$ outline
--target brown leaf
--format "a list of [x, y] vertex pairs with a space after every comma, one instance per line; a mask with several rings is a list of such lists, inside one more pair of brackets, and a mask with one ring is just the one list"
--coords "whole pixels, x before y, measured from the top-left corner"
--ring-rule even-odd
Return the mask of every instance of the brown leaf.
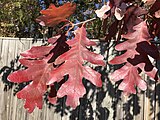
[[58, 24], [64, 21], [66, 21], [66, 17], [67, 18], [72, 14], [73, 14], [76, 8], [76, 5], [72, 3], [67, 3], [59, 7], [57, 7], [53, 4], [50, 5], [48, 9], [44, 10], [40, 10], [42, 11], [39, 13], [43, 14], [37, 18], [36, 21], [39, 22], [40, 25], [44, 26], [53, 27]]

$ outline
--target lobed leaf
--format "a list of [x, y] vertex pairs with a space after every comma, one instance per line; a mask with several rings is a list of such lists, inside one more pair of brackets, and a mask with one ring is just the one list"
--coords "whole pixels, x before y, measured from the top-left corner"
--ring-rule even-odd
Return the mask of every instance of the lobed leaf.
[[30, 60], [26, 58], [20, 59], [21, 64], [26, 65], [24, 66], [29, 67], [25, 70], [22, 70], [14, 72], [8, 76], [8, 80], [12, 82], [19, 82], [17, 83], [29, 81], [33, 80], [32, 81], [32, 82], [20, 91], [17, 93], [17, 97], [21, 99], [25, 99], [25, 103], [24, 107], [29, 110], [28, 111], [28, 112], [32, 112], [36, 105], [40, 110], [42, 107], [42, 98], [47, 89], [47, 87], [46, 83], [49, 78], [49, 73], [54, 69], [52, 64], [48, 64], [48, 61], [52, 55], [47, 56], [49, 57], [45, 57], [41, 60]]
[[100, 74], [89, 67], [84, 66], [85, 61], [87, 61], [97, 65], [105, 65], [105, 64], [101, 55], [90, 52], [86, 47], [87, 46], [97, 45], [96, 44], [96, 43], [92, 41], [88, 41], [90, 40], [86, 37], [86, 31], [84, 27], [83, 25], [82, 27], [77, 29], [75, 33], [75, 38], [72, 39], [67, 41], [68, 45], [72, 48], [70, 50], [61, 55], [55, 60], [55, 64], [58, 65], [58, 64], [62, 64], [61, 66], [51, 72], [50, 76], [51, 76], [47, 83], [49, 85], [54, 83], [55, 82], [60, 82], [64, 75], [69, 75], [69, 77], [67, 81], [61, 86], [57, 93], [57, 97], [62, 97], [66, 95], [67, 95], [67, 99], [66, 104], [74, 108], [78, 105], [79, 105], [79, 98], [83, 97], [83, 96], [86, 92], [86, 91], [83, 85], [82, 80], [84, 78], [88, 79], [90, 82], [99, 87], [102, 85], [101, 76]]
[[37, 18], [36, 21], [39, 22], [40, 25], [44, 26], [53, 27], [58, 24], [67, 20], [65, 19], [67, 18], [74, 13], [75, 9], [76, 9], [76, 5], [72, 3], [69, 3], [69, 2], [59, 7], [57, 7], [53, 4], [50, 4], [49, 8], [45, 10], [41, 10], [41, 12], [39, 13], [43, 14]]
[[[55, 38], [51, 38], [50, 37], [49, 42], [53, 44], [50, 46], [34, 46], [30, 49], [23, 52], [20, 54], [25, 58], [23, 58], [18, 61], [28, 69], [16, 71], [9, 75], [8, 78], [9, 81], [19, 83], [31, 81], [30, 84], [17, 93], [17, 97], [25, 100], [25, 104], [24, 106], [27, 110], [28, 108], [28, 112], [32, 112], [36, 106], [40, 109], [42, 108], [43, 99], [43, 95], [46, 93], [47, 89], [47, 82], [50, 77], [50, 72], [54, 70], [52, 69], [55, 69], [53, 63], [57, 57], [58, 56], [65, 52], [69, 49], [69, 46], [65, 43], [66, 39], [66, 37], [63, 33], [61, 36]], [[49, 96], [48, 98], [51, 103], [56, 103], [57, 97], [56, 98], [57, 95], [53, 96], [55, 97], [51, 97]], [[54, 84], [48, 86], [53, 89]]]
[[111, 76], [113, 80], [114, 81], [118, 81], [122, 79], [123, 79], [119, 87], [119, 89], [124, 91], [124, 92], [128, 94], [131, 93], [136, 93], [135, 86], [139, 87], [141, 90], [145, 90], [146, 88], [146, 84], [139, 75], [138, 70], [139, 68], [143, 71], [149, 76], [154, 79], [157, 79], [157, 70], [152, 64], [148, 56], [150, 56], [155, 59], [159, 59], [159, 53], [156, 47], [150, 43], [151, 38], [148, 32], [147, 26], [145, 21], [144, 21], [133, 27], [133, 32], [128, 33], [124, 35], [121, 36], [127, 40], [115, 46], [115, 49], [119, 51], [125, 51], [122, 55], [118, 56], [117, 56], [110, 61], [108, 62], [111, 64], [119, 64], [126, 63], [123, 67], [115, 71]]
[[128, 63], [121, 68], [117, 70], [113, 73], [110, 76], [113, 81], [118, 81], [122, 79], [123, 79], [123, 82], [120, 83], [119, 88], [120, 90], [124, 90], [122, 91], [126, 93], [124, 94], [131, 94], [129, 93], [136, 94], [136, 91], [135, 86], [136, 86], [142, 90], [146, 90], [147, 88], [146, 82], [143, 80], [142, 79], [138, 73], [138, 69], [137, 68], [139, 67], [136, 67]]

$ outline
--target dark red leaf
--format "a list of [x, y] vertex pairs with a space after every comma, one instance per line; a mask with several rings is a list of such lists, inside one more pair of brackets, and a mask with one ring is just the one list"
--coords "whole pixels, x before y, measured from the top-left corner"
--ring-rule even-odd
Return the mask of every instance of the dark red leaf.
[[49, 41], [51, 43], [57, 44], [56, 45], [50, 52], [50, 53], [54, 53], [54, 54], [48, 62], [50, 63], [55, 61], [56, 58], [62, 54], [69, 50], [69, 46], [66, 42], [66, 38], [65, 34], [62, 34], [59, 38], [55, 40], [54, 38], [50, 38]]
[[149, 10], [149, 12], [151, 15], [156, 14], [154, 13], [160, 9], [160, 1], [158, 0], [156, 0], [156, 1]]
[[138, 24], [143, 21], [139, 16], [140, 16], [147, 13], [147, 11], [146, 10], [141, 8], [142, 7], [134, 6], [129, 6], [131, 7], [127, 8], [124, 19], [124, 25], [127, 29], [128, 32], [132, 32], [133, 30], [133, 26], [137, 25]]
[[114, 20], [116, 21], [114, 22], [109, 26], [108, 31], [108, 32], [105, 39], [106, 41], [110, 41], [114, 36], [115, 38], [117, 31], [118, 33], [118, 22], [119, 24], [118, 20]]

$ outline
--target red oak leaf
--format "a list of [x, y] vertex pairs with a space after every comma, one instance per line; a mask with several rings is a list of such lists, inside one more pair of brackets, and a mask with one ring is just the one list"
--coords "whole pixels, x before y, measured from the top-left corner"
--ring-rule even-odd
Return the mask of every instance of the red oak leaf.
[[[24, 70], [20, 70], [15, 72], [14, 73], [9, 75], [8, 78], [10, 81], [18, 83], [25, 82], [32, 80], [32, 75], [35, 76], [34, 73], [38, 67], [40, 67], [39, 65], [44, 63], [44, 61], [46, 61], [45, 55], [49, 54], [49, 52], [55, 47], [53, 46], [33, 46], [31, 49], [27, 50], [26, 51], [21, 53], [21, 56], [26, 57], [24, 58], [19, 60], [19, 62], [23, 65], [27, 67], [30, 67], [31, 69]], [[37, 60], [34, 58], [38, 58]], [[44, 60], [42, 59], [45, 58]]]
[[97, 72], [90, 68], [91, 67], [84, 66], [85, 61], [91, 62], [91, 63], [99, 65], [105, 65], [104, 61], [103, 60], [103, 56], [100, 55], [95, 53], [90, 52], [86, 47], [87, 46], [91, 46], [96, 45], [96, 43], [92, 41], [89, 40], [86, 36], [86, 31], [83, 25], [82, 27], [77, 29], [75, 34], [75, 38], [72, 39], [67, 41], [68, 45], [71, 46], [71, 49], [60, 56], [55, 60], [55, 64], [59, 64], [63, 63], [61, 66], [56, 69], [52, 71], [50, 80], [48, 82], [49, 85], [54, 83], [55, 82], [59, 82], [65, 75], [69, 75], [69, 77], [67, 81], [63, 84], [62, 85], [58, 91], [57, 96], [58, 97], [62, 97], [66, 95], [67, 95], [67, 99], [66, 104], [74, 108], [78, 105], [79, 105], [79, 98], [83, 96], [86, 92], [82, 82], [83, 77], [87, 79], [95, 85], [99, 87], [102, 85], [101, 79], [101, 75]]
[[50, 91], [48, 97], [49, 102], [53, 104], [56, 104], [57, 100], [57, 88], [59, 88], [66, 80], [66, 78], [63, 79], [59, 82], [55, 84], [51, 85], [50, 86]]
[[25, 58], [19, 59], [20, 63], [27, 67], [29, 67], [25, 70], [21, 70], [14, 72], [8, 76], [8, 80], [12, 82], [18, 82], [18, 83], [32, 80], [32, 82], [20, 91], [17, 93], [17, 97], [21, 99], [25, 99], [25, 103], [24, 107], [29, 110], [28, 111], [28, 112], [32, 112], [36, 105], [40, 110], [42, 107], [42, 98], [47, 89], [47, 87], [46, 83], [49, 78], [49, 72], [50, 72], [54, 69], [52, 64], [48, 64], [48, 61], [52, 55], [52, 54], [47, 57], [45, 57], [41, 60], [32, 60]]
[[158, 0], [156, 0], [156, 1], [149, 10], [149, 13], [156, 18], [150, 20], [151, 23], [149, 24], [151, 24], [150, 29], [150, 33], [154, 39], [156, 37], [160, 38], [160, 21], [159, 17], [160, 5], [160, 1]]
[[56, 98], [57, 94], [57, 91], [55, 85], [50, 85], [50, 92], [48, 98], [49, 102], [53, 104], [56, 104], [57, 100], [57, 96]]
[[120, 83], [119, 88], [121, 90], [123, 90], [126, 95], [130, 94], [131, 93], [136, 94], [136, 91], [135, 86], [139, 87], [141, 90], [145, 90], [147, 89], [146, 82], [143, 80], [142, 79], [138, 73], [138, 72], [137, 68], [139, 67], [136, 67], [128, 63], [121, 68], [117, 70], [113, 73], [110, 76], [112, 80], [116, 82], [121, 80], [122, 78], [123, 80], [124, 81]]
[[137, 42], [138, 43], [145, 41], [149, 42], [150, 38], [151, 39], [147, 29], [146, 23], [145, 22], [141, 22], [141, 23], [133, 27], [133, 31], [134, 29], [135, 31], [122, 36], [124, 38], [129, 39], [127, 40], [126, 41], [115, 46], [115, 49], [119, 51], [121, 51], [128, 50], [125, 53], [119, 56], [117, 56], [109, 62], [112, 64], [120, 64], [126, 62], [127, 62], [127, 58], [134, 58], [137, 53], [137, 55], [139, 54], [136, 50], [137, 46]]
[[[138, 24], [143, 21], [140, 17], [142, 15], [147, 13], [148, 12], [144, 9], [142, 9], [142, 8], [135, 5], [128, 4], [128, 2], [132, 2], [128, 0], [125, 1], [123, 0], [111, 0], [110, 2], [112, 7], [111, 8], [111, 16], [115, 16], [117, 20], [121, 20], [120, 22], [114, 21], [116, 22], [112, 22], [112, 23], [109, 27], [109, 29], [107, 25], [107, 23], [104, 23], [108, 20], [104, 20], [103, 27], [104, 34], [106, 31], [107, 27], [108, 29], [106, 37], [105, 40], [109, 40], [113, 37], [117, 37], [117, 42], [120, 38], [120, 35], [123, 33], [129, 32], [133, 32], [134, 30], [133, 31], [133, 26], [137, 25]], [[123, 18], [124, 22], [122, 29], [118, 29], [119, 26], [122, 26], [122, 20]], [[115, 35], [117, 35], [116, 32], [119, 31], [118, 34], [118, 36]]]
[[[135, 93], [135, 89], [133, 89], [133, 82], [134, 80], [134, 85], [136, 85], [143, 90], [144, 90], [144, 82], [142, 86], [142, 79], [141, 81], [139, 74], [138, 76], [138, 68], [139, 68], [145, 72], [146, 74], [154, 79], [157, 79], [157, 70], [152, 64], [149, 58], [148, 59], [148, 55], [154, 58], [154, 59], [158, 59], [159, 58], [159, 54], [158, 51], [155, 46], [150, 43], [149, 41], [151, 40], [150, 36], [148, 32], [147, 26], [145, 21], [133, 27], [134, 32], [128, 33], [127, 34], [122, 36], [124, 38], [128, 40], [117, 45], [116, 45], [115, 49], [119, 51], [125, 51], [125, 53], [112, 59], [109, 63], [114, 64], [119, 64], [126, 63], [126, 65], [120, 69], [114, 72], [112, 76], [113, 76], [113, 80], [115, 77], [115, 81], [117, 81], [121, 79], [125, 79], [121, 82], [120, 89], [125, 91], [127, 93]], [[119, 73], [120, 74], [122, 75], [119, 78], [114, 76]], [[135, 74], [132, 73], [133, 71], [137, 71]], [[123, 86], [128, 86], [128, 89], [124, 87], [124, 89]], [[127, 73], [130, 72], [130, 70], [133, 75]], [[140, 80], [138, 83], [137, 80]], [[140, 85], [139, 83], [140, 81]]]
[[141, 42], [137, 44], [137, 46], [136, 51], [140, 54], [134, 56], [136, 57], [133, 58], [129, 58], [127, 59], [129, 63], [130, 62], [132, 65], [136, 66], [134, 65], [138, 65], [142, 70], [146, 72], [151, 72], [152, 70], [153, 74], [151, 77], [157, 79], [155, 75], [156, 75], [156, 72], [154, 72], [154, 67], [148, 56], [149, 56], [157, 60], [159, 59], [159, 52], [156, 46], [147, 42], [143, 41], [145, 42]]
[[67, 20], [65, 19], [67, 18], [72, 14], [73, 14], [76, 8], [76, 5], [72, 3], [67, 3], [59, 7], [55, 7], [55, 5], [53, 4], [50, 5], [48, 9], [44, 10], [40, 10], [42, 11], [39, 13], [43, 14], [36, 19], [39, 23], [40, 25], [44, 26], [53, 27], [58, 24]]
[[124, 0], [110, 0], [111, 5], [114, 6], [118, 7], [123, 1]]
[[[25, 99], [25, 108], [28, 109], [28, 112], [32, 112], [36, 106], [41, 109], [42, 107], [42, 98], [47, 89], [47, 85], [46, 83], [50, 77], [50, 72], [54, 69], [56, 69], [53, 66], [53, 61], [60, 55], [70, 49], [67, 43], [65, 43], [66, 39], [66, 37], [63, 33], [62, 35], [58, 37], [54, 37], [49, 39], [48, 42], [52, 43], [54, 45], [48, 46], [34, 46], [30, 49], [20, 54], [25, 58], [23, 58], [19, 60], [21, 64], [27, 67], [27, 69], [25, 70], [21, 70], [14, 72], [8, 76], [8, 79], [9, 81], [18, 83], [31, 81], [32, 79], [32, 82], [20, 91], [17, 93], [17, 97], [21, 99]], [[50, 86], [53, 93], [53, 90], [55, 94], [55, 95], [50, 96], [50, 93], [48, 98], [51, 103], [55, 103], [56, 101], [57, 91], [53, 88], [55, 87], [54, 84]], [[63, 83], [59, 83], [57, 84], [61, 84]]]

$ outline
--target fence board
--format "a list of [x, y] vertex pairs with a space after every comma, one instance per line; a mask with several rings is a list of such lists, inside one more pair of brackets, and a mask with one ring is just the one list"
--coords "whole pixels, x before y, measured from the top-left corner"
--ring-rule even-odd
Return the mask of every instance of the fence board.
[[[148, 90], [142, 93], [138, 93], [127, 98], [123, 96], [121, 92], [117, 88], [117, 84], [113, 84], [110, 80], [109, 82], [108, 74], [112, 72], [117, 67], [107, 64], [107, 67], [95, 67], [102, 75], [103, 84], [102, 88], [97, 88], [89, 82], [84, 80], [85, 86], [90, 86], [86, 89], [87, 93], [80, 101], [82, 103], [75, 109], [68, 108], [65, 104], [65, 98], [60, 99], [58, 103], [54, 106], [50, 104], [44, 100], [43, 110], [36, 108], [33, 113], [30, 114], [23, 108], [24, 102], [23, 100], [19, 100], [16, 96], [14, 96], [17, 86], [9, 84], [5, 79], [7, 72], [12, 72], [12, 69], [16, 70], [20, 65], [17, 61], [19, 54], [23, 51], [28, 49], [34, 45], [41, 45], [43, 41], [39, 41], [33, 44], [33, 39], [29, 38], [24, 38], [20, 39], [16, 38], [0, 38], [0, 68], [2, 72], [0, 76], [1, 79], [0, 84], [0, 120], [133, 120], [160, 120], [160, 96], [158, 92], [160, 89], [160, 84], [158, 83], [155, 84], [154, 82], [149, 83]], [[92, 48], [97, 52], [103, 54], [107, 59], [111, 59], [114, 55], [113, 53], [114, 51], [112, 47], [107, 53], [106, 49], [108, 45], [104, 43], [103, 44], [99, 43], [98, 47]]]

